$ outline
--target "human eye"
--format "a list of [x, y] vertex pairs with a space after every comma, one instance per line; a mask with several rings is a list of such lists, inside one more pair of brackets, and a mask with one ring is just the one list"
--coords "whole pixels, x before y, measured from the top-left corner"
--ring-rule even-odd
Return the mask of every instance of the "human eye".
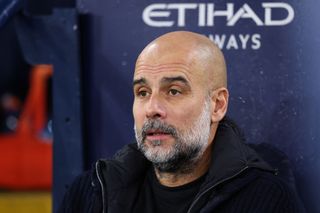
[[144, 98], [142, 97], [147, 97], [149, 94], [150, 93], [146, 90], [139, 90], [136, 92], [136, 96], [139, 97]]
[[168, 93], [170, 93], [168, 94], [172, 96], [176, 96], [180, 94], [182, 94], [180, 93], [182, 92], [177, 89], [170, 89]]

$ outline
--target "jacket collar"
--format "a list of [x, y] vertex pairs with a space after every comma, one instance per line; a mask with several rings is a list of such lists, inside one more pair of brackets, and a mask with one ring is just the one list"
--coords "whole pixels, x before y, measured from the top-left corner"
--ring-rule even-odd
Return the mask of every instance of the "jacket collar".
[[[269, 171], [273, 171], [273, 169], [252, 149], [247, 145], [243, 143], [244, 139], [241, 135], [239, 128], [229, 119], [225, 118], [220, 123], [215, 137], [213, 143], [213, 148], [211, 162], [207, 176], [203, 185], [204, 186], [217, 183], [224, 179], [231, 177], [238, 173], [245, 168], [256, 168]], [[136, 183], [137, 181], [141, 181], [141, 177], [143, 177], [147, 170], [152, 165], [143, 155], [138, 149], [136, 143], [127, 145], [122, 149], [110, 160], [104, 160], [104, 168], [102, 171], [106, 181], [112, 180], [112, 185], [105, 183], [114, 189]], [[114, 184], [116, 179], [118, 184]]]
[[270, 171], [274, 170], [252, 149], [248, 145], [244, 144], [244, 139], [239, 129], [234, 122], [227, 118], [224, 118], [220, 123], [218, 127], [216, 135], [213, 142], [213, 148], [210, 167], [205, 182], [206, 183], [214, 184], [231, 177], [248, 168], [255, 168]]

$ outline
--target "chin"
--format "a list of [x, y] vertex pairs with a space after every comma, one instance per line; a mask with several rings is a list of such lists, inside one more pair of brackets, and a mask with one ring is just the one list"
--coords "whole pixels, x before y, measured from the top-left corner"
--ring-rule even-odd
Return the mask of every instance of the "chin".
[[143, 152], [146, 158], [150, 161], [154, 163], [165, 162], [169, 159], [167, 158], [171, 158], [173, 149], [162, 147], [161, 145], [159, 146], [147, 147]]

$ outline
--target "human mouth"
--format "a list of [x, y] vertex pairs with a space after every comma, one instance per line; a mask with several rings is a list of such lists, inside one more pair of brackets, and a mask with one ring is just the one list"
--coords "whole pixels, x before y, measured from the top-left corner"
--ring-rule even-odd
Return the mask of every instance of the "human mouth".
[[156, 140], [160, 141], [168, 139], [171, 137], [171, 134], [163, 131], [162, 130], [158, 130], [152, 129], [153, 130], [148, 130], [146, 133], [146, 139], [150, 141], [154, 141]]

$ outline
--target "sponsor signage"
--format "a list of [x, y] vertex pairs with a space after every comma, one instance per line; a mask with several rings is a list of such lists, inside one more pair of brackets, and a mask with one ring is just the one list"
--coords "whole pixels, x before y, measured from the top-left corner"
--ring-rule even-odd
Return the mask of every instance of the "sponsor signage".
[[[143, 21], [147, 26], [157, 28], [166, 28], [175, 27], [179, 28], [186, 27], [208, 28], [213, 27], [219, 23], [230, 28], [236, 26], [239, 22], [244, 21], [250, 22], [251, 25], [259, 27], [286, 26], [294, 20], [294, 9], [290, 4], [281, 2], [262, 2], [259, 6], [260, 11], [256, 12], [256, 8], [247, 3], [237, 8], [234, 3], [226, 3], [222, 5], [224, 9], [221, 9], [221, 3], [218, 8], [216, 3], [154, 3], [147, 6], [143, 9], [142, 16]], [[259, 33], [242, 33], [220, 34], [214, 34], [210, 33], [206, 35], [222, 49], [245, 49], [250, 48], [256, 50], [260, 48], [262, 44], [262, 35]], [[280, 13], [283, 15], [279, 18], [273, 17], [275, 13]], [[190, 23], [190, 19], [196, 20], [196, 23]], [[259, 13], [262, 9], [262, 14]]]

